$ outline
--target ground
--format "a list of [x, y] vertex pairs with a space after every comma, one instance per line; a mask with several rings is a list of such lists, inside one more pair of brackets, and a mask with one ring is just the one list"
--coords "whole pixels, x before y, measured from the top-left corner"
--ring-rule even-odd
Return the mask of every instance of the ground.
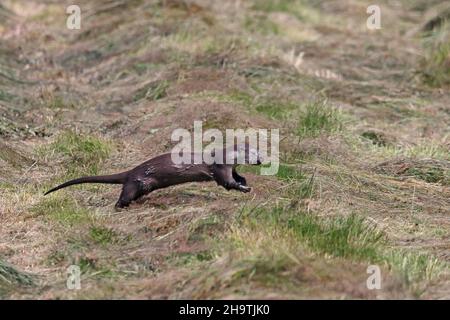
[[[438, 18], [446, 1], [377, 1], [381, 9], [381, 29], [369, 30], [366, 25], [368, 1], [251, 0], [247, 1], [165, 0], [77, 0], [82, 16], [80, 31], [66, 28], [66, 9], [73, 1], [4, 0], [0, 8], [0, 298], [97, 299], [103, 298], [174, 299], [248, 298], [291, 299], [316, 298], [349, 299], [450, 299], [450, 290], [450, 47], [448, 26]], [[121, 188], [107, 185], [85, 185], [67, 188], [44, 198], [43, 193], [56, 184], [81, 175], [117, 173], [173, 148], [171, 133], [178, 128], [192, 129], [194, 120], [202, 120], [205, 128], [257, 128], [280, 129], [281, 166], [277, 176], [263, 176], [253, 167], [239, 167], [253, 189], [249, 195], [226, 190], [211, 183], [182, 185], [154, 192], [125, 210], [113, 210]], [[81, 290], [69, 290], [66, 284], [69, 265], [81, 267]], [[381, 289], [369, 290], [366, 284], [370, 264], [381, 269]]]

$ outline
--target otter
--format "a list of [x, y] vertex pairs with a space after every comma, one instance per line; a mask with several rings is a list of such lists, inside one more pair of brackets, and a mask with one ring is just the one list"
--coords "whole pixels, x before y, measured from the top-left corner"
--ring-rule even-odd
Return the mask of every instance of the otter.
[[[132, 202], [153, 191], [171, 186], [189, 182], [200, 182], [213, 181], [227, 190], [236, 190], [247, 193], [252, 190], [247, 185], [246, 179], [237, 173], [236, 168], [238, 164], [246, 164], [259, 165], [263, 162], [257, 150], [246, 144], [238, 144], [222, 150], [223, 160], [221, 163], [214, 162], [208, 165], [203, 159], [201, 163], [195, 164], [193, 160], [197, 155], [190, 152], [190, 163], [185, 163], [177, 164], [173, 162], [171, 153], [166, 153], [155, 157], [143, 163], [128, 171], [112, 175], [92, 176], [83, 177], [68, 181], [46, 192], [45, 196], [60, 189], [73, 185], [87, 183], [121, 184], [123, 185], [121, 193], [115, 207], [119, 209], [129, 206]], [[210, 155], [214, 158], [214, 150]]]

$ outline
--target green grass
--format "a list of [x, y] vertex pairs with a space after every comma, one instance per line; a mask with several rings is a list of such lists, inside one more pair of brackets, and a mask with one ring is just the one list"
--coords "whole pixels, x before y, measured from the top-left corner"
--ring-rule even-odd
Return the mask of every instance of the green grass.
[[325, 100], [320, 102], [313, 102], [306, 105], [300, 115], [297, 127], [297, 134], [301, 137], [316, 137], [321, 134], [325, 133], [329, 134], [338, 131], [342, 130], [342, 118], [338, 110], [328, 105]]
[[386, 142], [382, 135], [379, 133], [372, 131], [366, 131], [361, 134], [362, 137], [367, 139], [371, 141], [374, 145], [379, 146], [386, 146]]
[[295, 5], [296, 0], [257, 0], [253, 6], [253, 9], [266, 12], [290, 12], [292, 9], [294, 3]]
[[193, 252], [177, 253], [170, 257], [169, 260], [171, 262], [175, 265], [178, 266], [192, 266], [197, 264], [206, 262], [211, 261], [214, 257], [214, 256], [213, 252], [209, 251], [205, 250], [207, 251]]
[[408, 168], [408, 170], [404, 174], [409, 175], [421, 180], [423, 180], [429, 183], [437, 183], [441, 182], [444, 183], [448, 183], [450, 180], [450, 171], [446, 173], [444, 169], [438, 168], [428, 167], [430, 168]]
[[315, 215], [301, 213], [288, 219], [287, 224], [289, 229], [293, 231], [295, 236], [301, 240], [306, 241], [311, 248], [318, 252], [328, 254], [339, 257], [352, 258], [358, 260], [375, 261], [379, 260], [378, 249], [383, 239], [383, 234], [374, 228], [367, 225], [363, 219], [355, 215], [351, 215], [347, 217], [339, 217], [333, 218], [328, 221], [321, 221]]
[[439, 28], [426, 36], [424, 41], [425, 55], [421, 63], [421, 72], [425, 83], [433, 87], [440, 87], [450, 85], [450, 22], [445, 23]]
[[145, 86], [141, 88], [136, 91], [134, 97], [134, 101], [137, 101], [142, 99], [153, 100], [158, 100], [165, 97], [166, 95], [166, 91], [169, 86], [169, 85], [168, 81], [163, 80], [165, 81], [158, 81]]
[[279, 169], [276, 175], [279, 179], [287, 181], [293, 183], [287, 190], [287, 192], [292, 199], [297, 200], [311, 198], [313, 194], [314, 188], [314, 173], [309, 178], [302, 172], [297, 168], [283, 164], [280, 164]]
[[105, 245], [116, 243], [119, 241], [119, 237], [117, 233], [113, 230], [109, 228], [102, 227], [92, 226], [89, 231], [89, 234], [91, 238], [94, 242], [98, 244]]
[[313, 6], [315, 2], [300, 0], [255, 0], [252, 9], [255, 10], [260, 11], [268, 13], [275, 12], [282, 12], [293, 15], [293, 16], [302, 21], [314, 22], [323, 20], [323, 13], [319, 12]]
[[450, 161], [450, 153], [448, 147], [447, 147], [439, 142], [431, 141], [424, 141], [411, 146], [397, 146], [388, 144], [382, 147], [378, 147], [373, 151], [380, 153], [385, 157], [405, 157], [417, 159], [421, 159], [430, 158], [438, 160], [443, 160]]
[[306, 178], [302, 172], [301, 172], [296, 168], [295, 167], [284, 164], [279, 164], [279, 169], [276, 175], [279, 178], [283, 180], [302, 180]]
[[258, 282], [266, 286], [275, 287], [283, 287], [290, 284], [290, 281], [288, 271], [292, 268], [293, 262], [285, 255], [274, 255], [270, 254], [268, 255], [260, 255], [256, 257], [248, 257], [239, 263], [237, 272], [234, 273], [231, 281], [236, 283], [249, 280]]
[[383, 234], [372, 227], [365, 223], [364, 219], [353, 214], [346, 217], [335, 217], [327, 219], [319, 218], [315, 215], [302, 212], [287, 211], [281, 207], [275, 207], [270, 211], [260, 214], [261, 218], [273, 225], [278, 225], [282, 226], [291, 232], [300, 241], [306, 244], [312, 249], [317, 252], [334, 256], [374, 262], [379, 260], [378, 250], [383, 240]]
[[255, 17], [251, 16], [247, 16], [245, 19], [244, 23], [244, 27], [247, 31], [252, 32], [256, 32], [260, 33], [264, 35], [276, 35], [280, 33], [280, 30], [277, 24], [273, 22], [266, 16], [257, 16]]
[[146, 73], [151, 70], [158, 68], [162, 65], [161, 64], [149, 63], [137, 63], [132, 66], [132, 70], [138, 74], [138, 75], [142, 75]]
[[0, 260], [0, 297], [6, 292], [13, 289], [13, 288], [17, 290], [17, 286], [30, 286], [34, 284], [33, 278], [29, 274], [19, 271], [15, 268], [1, 259]]
[[73, 107], [73, 105], [70, 105], [66, 104], [65, 100], [62, 96], [56, 95], [57, 96], [53, 96], [48, 102], [47, 100], [47, 105], [49, 108], [56, 109], [61, 109], [67, 107]]
[[282, 102], [270, 99], [264, 101], [258, 102], [255, 106], [256, 111], [260, 113], [264, 114], [270, 118], [276, 119], [280, 120], [285, 118], [292, 111], [299, 107], [295, 104], [287, 102]]
[[64, 252], [55, 250], [56, 251], [53, 251], [47, 256], [46, 261], [47, 265], [52, 266], [58, 265], [63, 263], [65, 261], [66, 257], [65, 253]]
[[77, 175], [82, 174], [93, 175], [97, 174], [101, 163], [109, 156], [112, 149], [111, 145], [109, 142], [95, 136], [80, 134], [73, 131], [66, 131], [58, 136], [54, 142], [47, 146], [38, 149], [38, 155], [63, 157], [66, 169], [68, 175]]
[[[282, 234], [284, 238], [286, 243], [296, 243], [300, 247], [306, 248], [321, 255], [374, 264], [385, 265], [401, 277], [406, 285], [414, 285], [423, 280], [428, 281], [433, 279], [440, 274], [445, 267], [444, 263], [434, 257], [424, 253], [417, 253], [407, 250], [389, 247], [389, 242], [384, 233], [375, 226], [369, 224], [363, 217], [353, 214], [346, 216], [322, 217], [290, 207], [276, 206], [271, 208], [260, 207], [246, 210], [237, 222], [237, 227], [250, 232], [262, 231], [266, 235]], [[237, 242], [233, 245], [237, 248], [244, 246], [250, 246], [254, 244]], [[282, 264], [282, 257], [272, 257], [268, 260], [278, 260]], [[277, 250], [266, 247], [267, 252], [277, 252]], [[265, 241], [258, 237], [258, 242]]]
[[252, 109], [259, 113], [263, 114], [270, 118], [280, 120], [285, 119], [292, 112], [299, 108], [296, 104], [288, 101], [284, 101], [271, 97], [264, 97], [254, 98], [249, 94], [245, 92], [241, 91], [233, 91], [224, 98], [229, 101], [234, 102], [241, 104], [247, 108]]
[[68, 197], [54, 196], [51, 196], [44, 198], [29, 210], [36, 216], [44, 216], [57, 222], [64, 226], [69, 227], [73, 226], [80, 223], [85, 223], [91, 220], [91, 218], [87, 209], [79, 207], [77, 203], [73, 199]]
[[0, 89], [0, 101], [9, 102], [7, 101], [12, 101], [14, 98], [15, 97], [11, 94], [7, 92]]
[[[307, 175], [293, 165], [280, 164], [276, 177], [281, 180], [292, 183], [287, 190], [289, 196], [296, 200], [301, 199], [311, 198], [313, 194], [314, 188], [314, 174], [308, 177]], [[237, 170], [242, 173], [252, 173], [260, 176], [261, 167], [251, 166], [242, 166]]]
[[384, 258], [393, 271], [400, 275], [405, 284], [414, 286], [418, 282], [425, 280], [426, 281], [431, 281], [446, 268], [448, 271], [448, 266], [443, 262], [436, 258], [424, 253], [414, 252], [398, 249], [393, 249], [386, 252]]

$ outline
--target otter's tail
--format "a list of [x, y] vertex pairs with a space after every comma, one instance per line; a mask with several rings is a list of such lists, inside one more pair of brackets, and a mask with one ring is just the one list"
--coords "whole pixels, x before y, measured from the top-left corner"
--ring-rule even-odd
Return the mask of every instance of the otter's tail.
[[126, 180], [127, 174], [129, 172], [124, 172], [119, 174], [100, 176], [93, 176], [83, 177], [76, 179], [68, 181], [46, 192], [44, 195], [46, 195], [53, 192], [66, 187], [73, 185], [87, 183], [95, 183], [118, 184], [124, 184]]

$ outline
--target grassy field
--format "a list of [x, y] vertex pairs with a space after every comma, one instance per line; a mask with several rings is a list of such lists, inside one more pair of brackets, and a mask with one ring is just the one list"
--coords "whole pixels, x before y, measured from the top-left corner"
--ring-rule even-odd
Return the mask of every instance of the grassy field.
[[[372, 1], [271, 0], [222, 1], [190, 0], [76, 0], [82, 11], [81, 30], [66, 29], [66, 9], [73, 1], [4, 0], [0, 7], [0, 298], [81, 299], [121, 298], [156, 299], [216, 299], [227, 298], [292, 299], [315, 298], [348, 299], [450, 299], [450, 23], [450, 8], [445, 1], [377, 1], [381, 8], [381, 30], [368, 30], [366, 9]], [[178, 128], [192, 129], [194, 120], [202, 120], [205, 128], [280, 128], [281, 166], [276, 176], [263, 176], [253, 167], [239, 167], [254, 190], [249, 194], [227, 191], [211, 183], [182, 185], [154, 192], [120, 213], [113, 209], [120, 190], [116, 185], [84, 185], [65, 189], [44, 198], [43, 193], [56, 184], [81, 175], [118, 173], [172, 148], [171, 132]], [[82, 272], [80, 291], [67, 289], [67, 267], [77, 264]], [[382, 275], [381, 290], [367, 289], [368, 265], [379, 265]]]

